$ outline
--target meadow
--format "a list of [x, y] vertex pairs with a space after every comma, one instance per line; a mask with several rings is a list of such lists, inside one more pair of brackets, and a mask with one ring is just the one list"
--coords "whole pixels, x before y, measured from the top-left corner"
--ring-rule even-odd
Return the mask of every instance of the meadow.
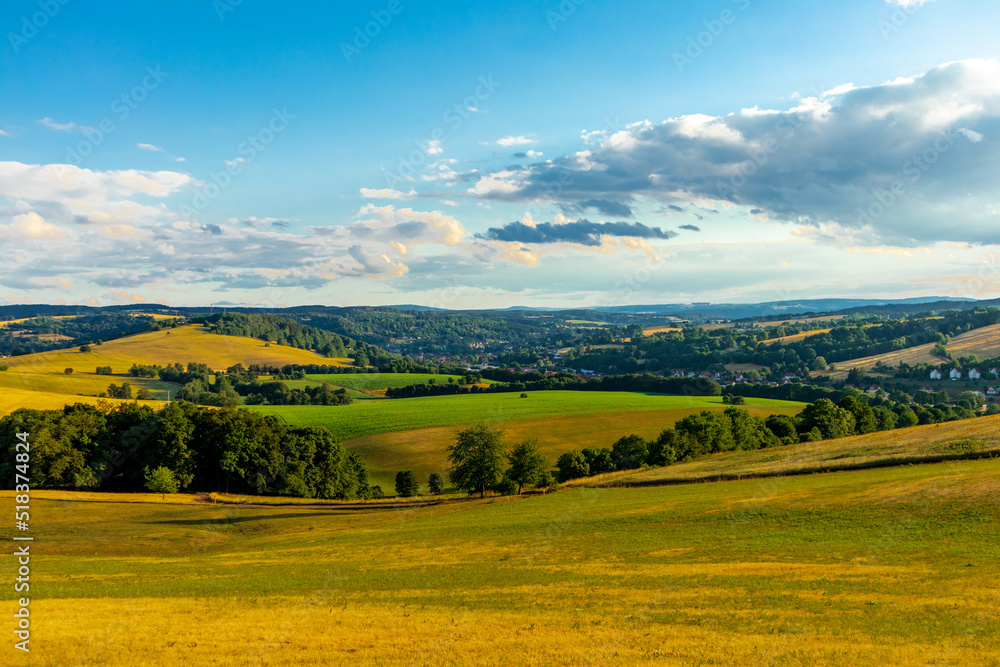
[[[996, 539], [1000, 462], [987, 460], [759, 480], [636, 489], [571, 489], [529, 498], [494, 498], [412, 509], [255, 508], [199, 505], [181, 496], [172, 502], [116, 502], [115, 496], [77, 498], [71, 493], [42, 492], [31, 500], [36, 539], [31, 582], [32, 665], [424, 665], [902, 665], [955, 664], [1000, 665], [1000, 547]], [[15, 559], [9, 552], [0, 557], [8, 582], [14, 577]], [[28, 664], [5, 646], [11, 664]]]
[[598, 486], [611, 485], [640, 486], [680, 484], [760, 477], [770, 477], [883, 467], [972, 458], [1000, 458], [1000, 415], [921, 426], [810, 443], [802, 443], [759, 450], [727, 452], [705, 457], [679, 465], [614, 473], [568, 482], [570, 486]]
[[[263, 341], [248, 338], [215, 335], [193, 325], [175, 328], [133, 335], [91, 346], [89, 352], [81, 352], [79, 347], [3, 359], [1, 364], [9, 367], [8, 371], [0, 373], [0, 417], [19, 407], [61, 408], [65, 403], [94, 402], [80, 396], [96, 396], [107, 390], [109, 384], [127, 381], [136, 389], [144, 387], [154, 392], [158, 399], [167, 399], [167, 391], [176, 393], [178, 387], [155, 379], [130, 378], [127, 371], [134, 364], [146, 365], [197, 362], [222, 371], [235, 363], [276, 365], [293, 364], [347, 365], [351, 361], [347, 359], [330, 359], [309, 351], [272, 344], [266, 347]], [[113, 376], [96, 375], [96, 368], [110, 365]], [[67, 368], [73, 368], [73, 374], [64, 373]]]
[[[720, 411], [725, 408], [720, 397], [687, 397], [617, 392], [546, 391], [532, 392], [523, 400], [518, 393], [481, 394], [356, 402], [347, 406], [258, 406], [251, 408], [264, 414], [278, 415], [294, 426], [325, 426], [351, 451], [358, 453], [366, 463], [374, 483], [391, 490], [395, 472], [412, 469], [423, 484], [431, 472], [443, 472], [447, 465], [447, 447], [453, 444], [456, 430], [482, 421], [502, 426], [510, 443], [535, 437], [552, 463], [565, 451], [589, 446], [610, 447], [618, 438], [631, 433], [652, 437], [687, 415], [707, 409]], [[774, 414], [796, 415], [805, 404], [765, 399], [749, 399], [745, 407], [758, 416]]]
[[[296, 380], [284, 381], [290, 388], [302, 388], [315, 386], [327, 383], [350, 390], [357, 398], [384, 397], [386, 389], [419, 384], [426, 384], [432, 381], [441, 384], [447, 384], [450, 379], [461, 384], [464, 376], [440, 374], [368, 373], [360, 374], [319, 374], [307, 375], [305, 380]], [[492, 381], [485, 380], [480, 384], [492, 384]], [[267, 377], [262, 377], [261, 381], [267, 381]]]

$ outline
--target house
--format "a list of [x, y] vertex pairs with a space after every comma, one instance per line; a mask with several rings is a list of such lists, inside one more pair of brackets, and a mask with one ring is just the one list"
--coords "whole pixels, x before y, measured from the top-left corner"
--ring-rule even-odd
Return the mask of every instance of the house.
[[868, 388], [867, 393], [872, 396], [876, 395], [881, 391], [881, 387], [877, 385], [873, 385]]
[[941, 371], [937, 369], [933, 369], [930, 374], [930, 379], [933, 380], [942, 380], [943, 377]]
[[934, 390], [931, 386], [925, 385], [926, 386], [921, 386], [919, 390], [922, 391], [929, 392], [933, 392]]
[[969, 380], [978, 380], [981, 378], [981, 374], [978, 369], [974, 368], [969, 371]]
[[995, 386], [991, 386], [986, 388], [986, 394], [989, 396], [997, 396], [998, 394], [998, 388]]
[[1000, 369], [996, 368], [992, 368], [989, 372], [996, 377], [1000, 378]]
[[797, 378], [796, 374], [792, 373], [786, 373], [783, 377], [783, 379], [787, 381], [791, 381], [797, 379]]
[[960, 380], [964, 374], [958, 369], [956, 368], [951, 370], [949, 376], [952, 381]]

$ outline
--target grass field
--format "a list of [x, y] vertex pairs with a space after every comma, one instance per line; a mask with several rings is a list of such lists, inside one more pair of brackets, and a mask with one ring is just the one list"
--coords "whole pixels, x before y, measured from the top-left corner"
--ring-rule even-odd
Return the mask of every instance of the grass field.
[[[359, 402], [348, 406], [263, 406], [252, 408], [266, 414], [279, 415], [293, 425], [326, 427], [352, 451], [358, 452], [368, 466], [374, 482], [390, 490], [396, 471], [412, 469], [424, 485], [430, 472], [444, 472], [448, 447], [452, 444], [457, 428], [483, 421], [504, 427], [511, 442], [534, 436], [554, 465], [557, 455], [569, 450], [590, 446], [610, 447], [618, 438], [633, 432], [651, 438], [683, 416], [705, 409], [724, 410], [720, 397], [703, 398], [608, 392], [551, 391], [529, 393], [529, 398], [521, 399], [517, 393], [436, 397]], [[762, 399], [749, 399], [746, 407], [756, 414], [797, 414], [805, 404]]]
[[570, 486], [621, 485], [633, 486], [678, 484], [755, 477], [766, 477], [879, 467], [978, 456], [1000, 458], [1000, 415], [922, 426], [825, 441], [792, 445], [752, 451], [727, 452], [701, 458], [687, 463], [635, 472], [620, 472], [569, 482]]
[[[837, 363], [837, 372], [820, 371], [814, 374], [829, 374], [836, 378], [844, 376], [853, 368], [871, 369], [880, 361], [889, 366], [895, 367], [902, 363], [913, 365], [923, 362], [937, 364], [946, 361], [931, 354], [936, 344], [926, 344], [880, 355], [871, 356]], [[975, 329], [955, 337], [946, 345], [947, 350], [956, 357], [975, 355], [982, 359], [1000, 357], [1000, 324]]]
[[[77, 402], [78, 395], [95, 396], [107, 390], [109, 384], [127, 381], [137, 388], [146, 387], [165, 400], [167, 391], [176, 392], [177, 387], [154, 379], [129, 378], [126, 371], [135, 363], [143, 365], [197, 362], [206, 364], [216, 370], [224, 370], [235, 363], [280, 365], [289, 364], [315, 364], [342, 365], [350, 362], [345, 359], [329, 359], [309, 351], [273, 345], [264, 348], [264, 343], [255, 339], [214, 335], [192, 325], [139, 334], [91, 346], [91, 352], [81, 353], [78, 347], [4, 359], [2, 365], [9, 366], [9, 370], [0, 374], [0, 391], [6, 396], [2, 403], [8, 406], [8, 412], [17, 407], [36, 407], [35, 398], [49, 409], [63, 407], [52, 403], [59, 394], [67, 395], [69, 403]], [[98, 366], [111, 366], [114, 376], [96, 375]], [[74, 368], [74, 374], [66, 375], [65, 368]], [[45, 393], [43, 397], [34, 397], [35, 393]], [[8, 390], [20, 390], [8, 395]], [[15, 398], [23, 403], [15, 405]]]
[[[978, 461], [751, 481], [637, 489], [579, 489], [519, 500], [496, 499], [407, 510], [266, 509], [130, 502], [46, 495], [32, 501], [33, 549], [31, 591], [32, 666], [103, 665], [519, 665], [1000, 665], [1000, 547], [996, 539], [1000, 461]], [[0, 558], [7, 581], [13, 580], [17, 562], [8, 549]], [[29, 664], [6, 645], [4, 664]], [[2, 503], [13, 505], [12, 493], [4, 492]]]
[[[115, 399], [100, 399], [93, 397], [79, 396], [54, 392], [28, 391], [22, 389], [2, 388], [0, 392], [0, 417], [5, 416], [20, 408], [29, 408], [43, 410], [60, 410], [66, 405], [80, 403], [95, 405], [102, 400], [114, 404], [128, 402]], [[149, 405], [158, 410], [165, 406], [167, 402], [155, 401], [140, 401], [139, 403]]]

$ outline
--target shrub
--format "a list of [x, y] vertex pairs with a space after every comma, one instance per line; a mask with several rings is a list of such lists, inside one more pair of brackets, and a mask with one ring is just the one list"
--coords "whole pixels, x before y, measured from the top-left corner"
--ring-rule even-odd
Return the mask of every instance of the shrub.
[[395, 489], [398, 496], [405, 497], [411, 497], [419, 494], [419, 484], [416, 477], [412, 471], [399, 471], [395, 478]]
[[65, 374], [69, 375], [73, 374], [74, 370], [73, 368], [65, 368], [64, 371]]
[[505, 496], [518, 494], [519, 484], [505, 474], [504, 477], [494, 486], [493, 490], [498, 493]]
[[91, 351], [91, 346], [86, 344], [80, 347], [79, 350], [82, 353], [86, 353]]
[[101, 375], [112, 375], [113, 373], [112, 367], [108, 366], [104, 366], [96, 368], [96, 374]]
[[442, 494], [444, 491], [444, 479], [442, 475], [438, 473], [432, 473], [429, 478], [428, 485], [431, 494], [438, 495]]

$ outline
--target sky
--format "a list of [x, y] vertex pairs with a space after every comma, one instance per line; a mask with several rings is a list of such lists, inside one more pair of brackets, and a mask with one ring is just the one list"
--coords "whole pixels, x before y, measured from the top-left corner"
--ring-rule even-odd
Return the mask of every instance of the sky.
[[987, 299], [1000, 295], [1000, 4], [969, 0], [845, 0], [836, 4], [782, 0], [647, 1], [549, 0], [491, 3], [400, 0], [270, 3], [253, 0], [178, 0], [131, 3], [7, 0], [0, 32], [0, 302], [105, 305], [156, 302], [171, 305], [247, 304], [256, 306], [417, 304], [441, 308], [582, 307], [701, 302], [745, 303], [827, 297], [898, 298], [929, 295]]

